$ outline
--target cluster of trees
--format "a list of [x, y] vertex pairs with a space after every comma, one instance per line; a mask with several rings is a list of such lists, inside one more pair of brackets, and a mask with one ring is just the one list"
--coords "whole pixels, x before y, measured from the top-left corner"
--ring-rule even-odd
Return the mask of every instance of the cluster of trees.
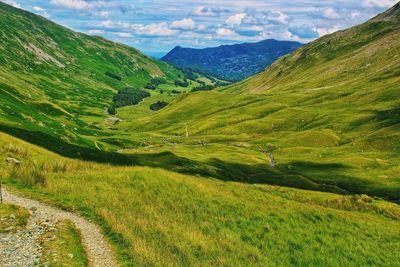
[[191, 90], [192, 92], [203, 91], [209, 91], [214, 89], [217, 87], [214, 85], [200, 85], [202, 86], [195, 87]]
[[182, 92], [174, 89], [170, 92], [173, 94], [181, 94]]
[[176, 80], [175, 82], [175, 86], [182, 87], [188, 87], [190, 84], [188, 80], [186, 79], [188, 78], [184, 78], [182, 82], [182, 80]]
[[182, 68], [181, 70], [184, 74], [187, 79], [194, 81], [199, 78], [199, 75], [191, 70], [192, 69], [186, 68]]
[[156, 78], [152, 78], [149, 83], [144, 86], [145, 89], [154, 90], [156, 89], [158, 85], [167, 83], [167, 80], [165, 78], [159, 77], [154, 77]]
[[154, 111], [157, 111], [167, 106], [168, 106], [169, 103], [163, 101], [159, 101], [155, 103], [150, 106], [150, 109]]
[[139, 103], [145, 98], [150, 96], [150, 93], [144, 90], [139, 89], [130, 87], [128, 87], [118, 91], [118, 92], [113, 98], [113, 103], [108, 109], [108, 113], [112, 115], [116, 115], [116, 108], [133, 105], [135, 105]]
[[109, 71], [108, 71], [104, 73], [106, 74], [105, 75], [110, 77], [111, 78], [115, 79], [119, 81], [123, 80], [122, 79], [122, 77], [116, 74]]

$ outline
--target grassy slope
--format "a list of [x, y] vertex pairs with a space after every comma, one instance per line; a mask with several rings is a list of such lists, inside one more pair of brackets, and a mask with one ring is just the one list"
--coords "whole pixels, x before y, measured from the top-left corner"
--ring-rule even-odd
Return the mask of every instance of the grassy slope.
[[[128, 265], [256, 265], [261, 266], [292, 265], [299, 266], [344, 265], [348, 266], [371, 265], [395, 265], [399, 259], [398, 253], [391, 253], [400, 249], [400, 210], [397, 205], [365, 197], [344, 196], [262, 185], [250, 185], [178, 174], [160, 169], [137, 167], [115, 167], [67, 159], [4, 134], [0, 134], [0, 175], [5, 178], [11, 168], [4, 163], [4, 157], [11, 156], [22, 160], [26, 166], [32, 160], [47, 165], [43, 170], [46, 180], [46, 186], [25, 187], [20, 180], [7, 180], [8, 186], [17, 188], [24, 193], [70, 210], [76, 210], [99, 223], [116, 248], [121, 263]], [[11, 142], [13, 149], [8, 148]]]
[[[109, 144], [100, 142], [96, 145], [92, 140], [97, 136], [103, 137], [111, 135], [108, 131], [100, 128], [97, 124], [106, 117], [105, 110], [110, 104], [113, 96], [117, 90], [127, 86], [140, 87], [144, 85], [153, 77], [165, 77], [171, 86], [181, 72], [163, 62], [156, 61], [142, 54], [138, 50], [97, 37], [93, 37], [71, 31], [43, 18], [7, 5], [0, 2], [0, 129], [18, 136], [18, 129], [28, 130], [49, 140], [56, 138], [55, 142], [61, 138], [65, 142], [87, 147], [107, 148]], [[104, 74], [108, 71], [123, 77], [121, 82]], [[20, 136], [32, 140], [36, 139], [22, 134]], [[47, 147], [58, 145], [48, 142]]]
[[[323, 37], [301, 48], [289, 55], [281, 58], [265, 71], [245, 81], [222, 90], [230, 92], [248, 92], [253, 93], [276, 92], [311, 91], [315, 90], [322, 91], [330, 91], [332, 87], [337, 91], [353, 88], [352, 94], [361, 91], [366, 95], [372, 92], [389, 91], [389, 88], [398, 88], [400, 76], [399, 70], [400, 64], [400, 57], [398, 53], [400, 46], [400, 23], [400, 3], [391, 9], [365, 23], [347, 30], [337, 32]], [[389, 100], [390, 95], [386, 95], [381, 101]], [[372, 94], [370, 101], [377, 97]]]
[[[209, 162], [216, 158], [226, 163], [234, 163], [231, 156], [232, 149], [245, 146], [247, 153], [237, 156], [236, 160], [258, 157], [252, 161], [252, 165], [267, 164], [267, 159], [259, 151], [259, 146], [270, 143], [280, 148], [274, 152], [278, 165], [278, 170], [286, 175], [294, 174], [320, 184], [334, 185], [351, 192], [374, 194], [394, 200], [399, 200], [400, 184], [399, 168], [400, 162], [400, 128], [399, 119], [400, 101], [399, 88], [400, 76], [398, 72], [400, 65], [400, 24], [398, 6], [362, 25], [324, 37], [279, 60], [267, 71], [245, 81], [222, 89], [218, 92], [203, 92], [183, 96], [163, 111], [146, 117], [124, 116], [125, 121], [117, 126], [119, 130], [133, 132], [147, 132], [152, 145], [148, 150], [154, 151], [185, 149], [181, 144], [190, 144], [182, 154], [191, 159], [198, 159], [199, 154], [210, 156], [205, 161]], [[309, 184], [302, 179], [287, 181], [277, 178], [264, 168], [264, 175], [259, 175], [257, 181], [308, 188]], [[211, 151], [213, 146], [196, 149], [197, 153], [191, 153], [199, 140], [218, 145], [218, 153]], [[185, 123], [189, 123], [190, 139], [184, 139]], [[182, 147], [163, 144], [163, 136]]]

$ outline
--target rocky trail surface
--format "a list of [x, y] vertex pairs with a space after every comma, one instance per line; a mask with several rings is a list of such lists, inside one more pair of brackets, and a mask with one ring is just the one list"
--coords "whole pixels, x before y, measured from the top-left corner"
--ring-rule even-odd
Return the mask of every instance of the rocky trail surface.
[[3, 188], [3, 200], [7, 203], [14, 204], [30, 210], [31, 216], [26, 229], [20, 230], [15, 233], [0, 234], [0, 266], [4, 267], [11, 266], [35, 266], [38, 262], [41, 256], [41, 250], [38, 239], [44, 233], [52, 229], [58, 221], [67, 220], [72, 222], [80, 232], [82, 237], [82, 242], [88, 256], [90, 266], [111, 267], [117, 265], [113, 257], [112, 251], [110, 247], [106, 242], [103, 236], [96, 225], [73, 213], [64, 211], [39, 202], [37, 201], [15, 195]]

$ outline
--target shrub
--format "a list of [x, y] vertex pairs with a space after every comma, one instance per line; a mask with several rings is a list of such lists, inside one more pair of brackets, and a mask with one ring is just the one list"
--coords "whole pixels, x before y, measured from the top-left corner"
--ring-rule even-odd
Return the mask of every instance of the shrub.
[[167, 106], [168, 106], [169, 103], [163, 101], [159, 101], [155, 103], [150, 106], [150, 109], [154, 111], [157, 111]]
[[139, 103], [145, 98], [150, 96], [150, 93], [146, 91], [138, 89], [128, 87], [119, 91], [117, 95], [114, 96], [113, 100], [115, 108], [127, 106], [131, 105], [135, 105]]
[[108, 114], [111, 115], [116, 115], [117, 113], [116, 109], [114, 104], [112, 104], [107, 110]]
[[186, 78], [182, 81], [180, 80], [176, 80], [175, 82], [175, 86], [184, 87], [188, 87], [189, 85], [189, 83], [187, 79]]
[[153, 90], [157, 89], [155, 88], [157, 87], [152, 84], [146, 84], [144, 87], [146, 89]]
[[167, 83], [166, 79], [161, 77], [154, 77], [156, 78], [152, 78], [150, 82], [152, 85], [157, 86], [161, 84], [163, 84]]
[[209, 91], [214, 89], [216, 87], [212, 85], [202, 85], [204, 86], [199, 86], [194, 88], [191, 90], [192, 92], [203, 91]]
[[122, 77], [109, 71], [108, 71], [104, 74], [107, 76], [116, 80], [121, 81], [122, 79]]
[[171, 93], [176, 94], [181, 94], [181, 91], [175, 90], [175, 89], [171, 91]]

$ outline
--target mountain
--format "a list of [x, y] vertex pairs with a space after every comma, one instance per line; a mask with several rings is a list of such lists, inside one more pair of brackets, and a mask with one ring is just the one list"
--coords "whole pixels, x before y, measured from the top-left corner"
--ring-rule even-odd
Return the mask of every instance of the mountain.
[[184, 48], [177, 46], [161, 59], [174, 65], [181, 68], [183, 67], [188, 68], [214, 76], [220, 79], [232, 81], [239, 81], [255, 74], [264, 69], [281, 56], [288, 54], [302, 46], [302, 44], [297, 42], [270, 40], [265, 40], [257, 43], [247, 43], [231, 45], [225, 45], [213, 48], [198, 49]]
[[98, 136], [110, 141], [109, 129], [102, 130], [100, 125], [107, 116], [105, 110], [110, 106], [117, 91], [126, 87], [140, 88], [156, 77], [165, 79], [165, 86], [169, 85], [174, 89], [174, 83], [183, 73], [166, 63], [149, 58], [136, 49], [97, 37], [90, 36], [72, 31], [34, 14], [0, 3], [0, 130], [14, 134], [18, 134], [26, 138], [30, 135], [30, 140], [50, 144], [53, 137], [58, 141], [53, 143], [61, 150], [60, 137], [65, 142], [97, 148], [107, 146], [107, 142], [94, 142], [93, 137]]
[[400, 47], [399, 3], [395, 6], [365, 23], [352, 28], [328, 35], [308, 44], [289, 55], [281, 58], [272, 64], [268, 69], [252, 78], [228, 88], [225, 91], [232, 92], [266, 93], [275, 89], [281, 91], [297, 89], [318, 90], [324, 90], [331, 86], [340, 87], [351, 87], [363, 90], [394, 86], [399, 77], [400, 59], [398, 51]]
[[[76, 33], [30, 13], [0, 3], [0, 181], [9, 191], [76, 213], [98, 226], [120, 266], [397, 266], [399, 261], [400, 235], [400, 206], [385, 200], [400, 203], [400, 93], [398, 69], [399, 33], [399, 5], [363, 25], [322, 38], [307, 46], [300, 55], [296, 52], [278, 61], [265, 72], [240, 83], [210, 91], [190, 92], [193, 87], [210, 85], [212, 81], [187, 70], [180, 71], [166, 63], [148, 58], [135, 49], [99, 38]], [[64, 230], [52, 222], [36, 243], [42, 248], [38, 265], [74, 266], [71, 261], [98, 262], [86, 259], [79, 232], [72, 224]], [[13, 225], [20, 216], [7, 205], [0, 205], [0, 230], [11, 231], [6, 246], [13, 248], [13, 236], [20, 234]], [[122, 102], [132, 102], [127, 87], [137, 87], [151, 95], [136, 105], [118, 106], [116, 115], [109, 115], [106, 110], [116, 97]], [[21, 258], [8, 256], [13, 266], [23, 265]], [[159, 103], [156, 112], [149, 108], [155, 103]], [[21, 208], [27, 219], [30, 212]]]
[[[190, 137], [212, 146], [219, 145], [202, 157], [203, 162], [215, 162], [215, 158], [226, 160], [236, 167], [236, 174], [245, 169], [238, 160], [249, 160], [263, 149], [266, 145], [274, 147], [274, 156], [278, 166], [272, 173], [261, 169], [257, 173], [258, 160], [253, 158], [253, 173], [248, 172], [247, 181], [284, 185], [319, 190], [338, 190], [361, 194], [365, 193], [399, 201], [400, 183], [398, 172], [400, 164], [400, 36], [399, 5], [361, 25], [323, 37], [278, 60], [265, 71], [244, 81], [214, 91], [185, 95], [161, 112], [150, 117], [128, 118], [118, 127], [123, 130], [148, 132], [172, 136], [185, 135], [185, 124], [189, 125]], [[225, 170], [223, 174], [240, 180], [243, 175], [230, 174]], [[191, 154], [179, 152], [182, 156]]]

